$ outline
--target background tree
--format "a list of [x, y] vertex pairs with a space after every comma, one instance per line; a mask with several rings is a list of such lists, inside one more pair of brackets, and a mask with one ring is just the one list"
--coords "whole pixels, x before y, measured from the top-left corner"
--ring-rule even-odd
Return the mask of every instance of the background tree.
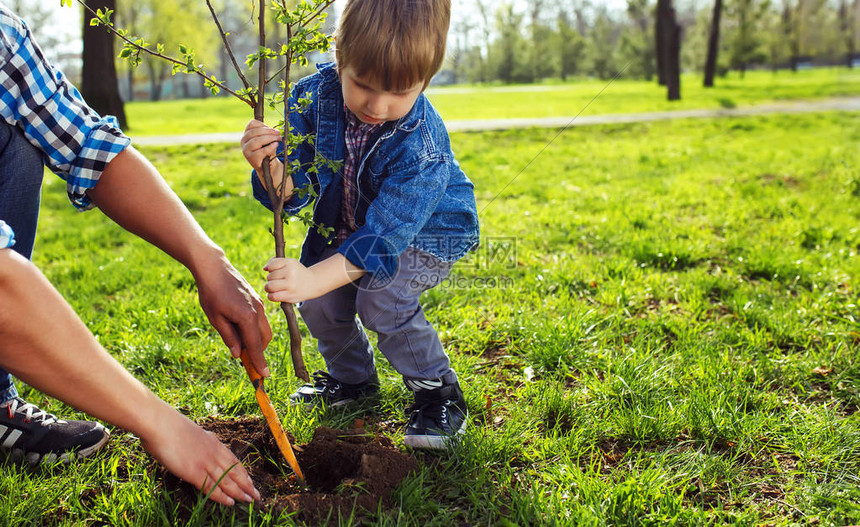
[[803, 51], [802, 55], [809, 61], [817, 55], [828, 56], [835, 56], [838, 45], [838, 25], [836, 18], [838, 8], [826, 9], [828, 0], [800, 0], [800, 40]]
[[592, 28], [588, 34], [588, 48], [591, 73], [602, 79], [612, 78], [618, 71], [615, 60], [616, 50], [618, 43], [618, 29], [605, 8], [599, 8]]
[[717, 66], [717, 60], [719, 49], [719, 41], [720, 23], [722, 11], [722, 0], [714, 0], [714, 4], [709, 34], [706, 59], [704, 69], [704, 79], [703, 83], [704, 87], [713, 87]]
[[789, 45], [783, 35], [782, 24], [782, 15], [779, 6], [771, 5], [764, 13], [759, 23], [761, 50], [764, 60], [773, 72], [776, 73], [780, 67], [783, 67], [789, 63]]
[[587, 35], [589, 28], [589, 14], [593, 12], [594, 6], [590, 0], [572, 0], [570, 3], [570, 10], [574, 13], [576, 26], [578, 33], [584, 37]]
[[[135, 34], [146, 35], [146, 40], [161, 43], [167, 51], [177, 52], [180, 42], [193, 51], [197, 60], [204, 63], [211, 63], [217, 59], [218, 36], [211, 23], [206, 5], [199, 0], [136, 0], [139, 12], [138, 25], [135, 29]], [[155, 56], [145, 55], [142, 59], [142, 64], [148, 74], [150, 83], [150, 99], [156, 101], [164, 96], [165, 81], [169, 78], [172, 72], [171, 65]], [[181, 95], [188, 97], [189, 93], [188, 82], [194, 82], [193, 77], [181, 77], [180, 87]]]
[[482, 37], [479, 46], [479, 52], [477, 56], [479, 62], [477, 70], [479, 82], [486, 82], [490, 80], [489, 61], [489, 57], [491, 41], [492, 22], [494, 19], [494, 13], [491, 6], [494, 4], [488, 0], [475, 0], [475, 5], [477, 9], [479, 16], [478, 20], [480, 29], [479, 33]]
[[[129, 31], [134, 34], [141, 34], [141, 29], [139, 23], [143, 13], [145, 6], [144, 2], [132, 1], [123, 1], [117, 7], [117, 19], [120, 24]], [[126, 79], [128, 90], [126, 97], [126, 101], [130, 102], [134, 100], [135, 82], [135, 76], [136, 68], [124, 63], [117, 67], [125, 70]]]
[[523, 55], [523, 50], [527, 49], [521, 29], [524, 16], [515, 11], [513, 4], [507, 3], [500, 6], [496, 13], [497, 28], [499, 37], [492, 47], [490, 57], [495, 66], [495, 71], [498, 79], [505, 83], [526, 82], [530, 80], [531, 74], [531, 68], [526, 65], [527, 60]]
[[840, 39], [844, 45], [845, 61], [847, 67], [852, 69], [857, 49], [857, 22], [860, 17], [860, 0], [854, 0], [853, 5], [847, 0], [840, 0], [838, 20], [839, 18], [839, 33]]
[[456, 18], [452, 20], [449, 40], [452, 40], [452, 45], [449, 45], [446, 59], [452, 71], [454, 82], [458, 83], [466, 81], [469, 77], [468, 72], [468, 65], [475, 58], [472, 54], [476, 47], [472, 44], [475, 25], [473, 20], [465, 16], [452, 13]]
[[[82, 71], [80, 89], [81, 94], [91, 107], [102, 115], [112, 115], [116, 117], [121, 127], [126, 128], [128, 125], [125, 114], [123, 101], [120, 96], [117, 73], [115, 62], [114, 38], [112, 34], [90, 24], [90, 17], [85, 15], [83, 19], [83, 40]], [[115, 0], [87, 0], [86, 5], [94, 10], [114, 10], [116, 6]]]
[[552, 30], [544, 21], [545, 13], [548, 4], [547, 0], [528, 0], [529, 28], [531, 49], [527, 56], [531, 67], [529, 73], [530, 81], [535, 82], [552, 75], [554, 67], [550, 59], [550, 42]]
[[654, 39], [652, 32], [653, 27], [651, 23], [653, 10], [650, 0], [627, 0], [627, 12], [629, 23], [622, 28], [618, 52], [618, 63], [626, 65], [625, 75], [629, 77], [640, 78], [651, 80], [656, 71]]
[[800, 55], [800, 23], [799, 18], [800, 0], [783, 0], [782, 7], [782, 33], [789, 49], [789, 60], [792, 71], [797, 71], [797, 65]]
[[731, 0], [728, 5], [727, 16], [731, 20], [731, 25], [728, 37], [729, 43], [729, 59], [730, 67], [740, 72], [742, 78], [750, 63], [764, 61], [766, 57], [762, 49], [762, 43], [759, 28], [760, 21], [767, 12], [768, 4], [766, 0]]
[[574, 27], [571, 23], [570, 16], [564, 11], [560, 11], [557, 18], [557, 43], [555, 47], [558, 51], [559, 57], [559, 75], [562, 80], [566, 80], [569, 76], [576, 75], [585, 70], [586, 44], [585, 38]]
[[671, 0], [658, 0], [655, 15], [655, 27], [656, 59], [658, 71], [658, 78], [662, 84], [667, 85], [667, 100], [680, 100], [680, 50], [681, 28], [676, 19], [676, 13]]
[[[681, 51], [681, 65], [682, 71], [695, 72], [703, 72], [705, 62], [707, 55], [707, 49], [712, 17], [713, 4], [709, 3], [707, 7], [700, 7], [689, 5], [689, 10], [680, 21], [683, 27], [683, 45]], [[720, 77], [725, 71], [723, 64], [725, 57], [725, 47], [724, 38], [721, 38], [717, 62], [716, 75]]]

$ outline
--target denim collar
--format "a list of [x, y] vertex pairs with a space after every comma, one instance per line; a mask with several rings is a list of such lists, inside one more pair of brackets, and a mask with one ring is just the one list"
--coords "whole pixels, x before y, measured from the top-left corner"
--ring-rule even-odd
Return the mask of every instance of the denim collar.
[[[320, 83], [319, 90], [320, 98], [338, 103], [342, 106], [344, 104], [340, 79], [338, 73], [336, 62], [328, 62], [315, 65], [323, 77], [323, 81]], [[410, 112], [396, 121], [390, 121], [382, 124], [386, 128], [390, 127], [408, 132], [415, 130], [425, 119], [428, 102], [424, 93], [421, 93], [417, 99]]]

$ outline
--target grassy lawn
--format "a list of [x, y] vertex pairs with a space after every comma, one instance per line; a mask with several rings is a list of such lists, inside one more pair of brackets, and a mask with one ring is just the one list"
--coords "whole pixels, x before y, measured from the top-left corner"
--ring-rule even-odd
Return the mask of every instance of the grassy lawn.
[[[708, 91], [701, 87], [701, 75], [686, 74], [682, 81], [682, 101], [666, 101], [666, 90], [655, 82], [628, 80], [622, 77], [613, 82], [591, 79], [581, 79], [569, 82], [537, 85], [480, 87], [471, 86], [433, 87], [428, 92], [429, 97], [446, 120], [574, 116], [587, 107], [583, 115], [611, 114], [690, 109], [715, 109], [739, 107], [785, 100], [809, 100], [827, 97], [860, 95], [860, 71], [840, 68], [801, 71], [796, 73], [784, 71], [775, 74], [768, 71], [749, 72], [743, 79], [734, 74], [716, 80], [716, 86]], [[242, 131], [253, 113], [246, 105], [231, 98], [208, 99], [130, 103], [126, 107], [132, 136]], [[274, 123], [278, 117], [269, 109], [269, 116]]]
[[[424, 306], [447, 346], [466, 393], [473, 422], [463, 443], [448, 456], [418, 455], [422, 469], [398, 491], [399, 512], [375, 518], [378, 525], [697, 525], [702, 523], [843, 525], [860, 523], [860, 363], [860, 257], [860, 113], [802, 115], [648, 123], [567, 130], [531, 130], [453, 135], [452, 142], [464, 168], [476, 184], [483, 239], [481, 251], [457, 265], [451, 279], [425, 295]], [[198, 307], [192, 278], [178, 264], [106, 221], [98, 212], [77, 215], [65, 201], [62, 182], [52, 176], [46, 184], [36, 260], [114, 356], [162, 397], [195, 418], [259, 413], [241, 366], [232, 360]], [[174, 500], [161, 488], [159, 473], [134, 438], [116, 429], [109, 450], [65, 469], [34, 471], [3, 464], [0, 491], [11, 497], [0, 508], [0, 524], [171, 525], [177, 521]], [[268, 213], [249, 197], [248, 172], [235, 145], [145, 149], [204, 227], [252, 283], [263, 288], [262, 266], [272, 252]], [[269, 313], [277, 336], [268, 354], [274, 377], [268, 387], [285, 427], [303, 443], [318, 425], [344, 427], [363, 414], [372, 430], [398, 437], [409, 397], [399, 378], [380, 356], [384, 404], [373, 413], [303, 411], [284, 404], [295, 385], [285, 347], [286, 324], [274, 305]], [[247, 512], [206, 509], [202, 524], [225, 525], [247, 521]], [[71, 411], [31, 390], [24, 395], [52, 412], [71, 416]], [[286, 252], [297, 255], [302, 229], [292, 224]], [[304, 349], [310, 368], [322, 367], [309, 338]], [[256, 517], [254, 525], [275, 524], [270, 518]]]

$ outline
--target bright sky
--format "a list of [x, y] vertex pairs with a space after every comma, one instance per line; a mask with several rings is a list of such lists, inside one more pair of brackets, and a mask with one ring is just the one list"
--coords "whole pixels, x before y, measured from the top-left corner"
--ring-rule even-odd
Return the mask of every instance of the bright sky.
[[[33, 5], [41, 11], [51, 10], [53, 15], [52, 25], [48, 30], [60, 40], [67, 43], [62, 49], [62, 53], [79, 53], [82, 46], [80, 36], [82, 28], [80, 18], [80, 9], [75, 3], [72, 8], [60, 6], [60, 0], [27, 0], [26, 4]], [[17, 12], [24, 20], [28, 19], [26, 8]], [[33, 28], [36, 33], [44, 33], [45, 28]], [[57, 57], [49, 57], [54, 59]]]

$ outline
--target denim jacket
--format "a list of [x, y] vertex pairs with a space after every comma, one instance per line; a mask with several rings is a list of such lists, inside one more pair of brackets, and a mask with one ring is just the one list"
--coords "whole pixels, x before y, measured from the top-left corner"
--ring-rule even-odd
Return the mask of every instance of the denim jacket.
[[[447, 262], [458, 260], [478, 245], [479, 227], [473, 185], [460, 168], [452, 153], [447, 132], [442, 119], [422, 93], [408, 114], [398, 120], [383, 123], [373, 133], [358, 167], [358, 201], [355, 214], [358, 229], [336, 249], [353, 264], [372, 274], [375, 280], [386, 281], [396, 273], [398, 258], [407, 247], [414, 247]], [[314, 160], [314, 149], [326, 159], [341, 161], [345, 158], [345, 112], [340, 82], [334, 62], [318, 66], [318, 72], [299, 81], [294, 88], [289, 101], [292, 109], [299, 97], [311, 98], [312, 102], [303, 112], [290, 111], [290, 123], [296, 134], [316, 134], [313, 144], [305, 143], [290, 154], [290, 160], [308, 168]], [[314, 223], [334, 228], [338, 217], [342, 195], [342, 175], [325, 166], [316, 171], [296, 170], [292, 177], [296, 189], [311, 185], [315, 192], [294, 195], [285, 205], [285, 213], [293, 215], [317, 197], [313, 206]], [[302, 247], [300, 262], [309, 266], [321, 261], [324, 250], [335, 236], [325, 237], [312, 228], [308, 232]], [[268, 208], [272, 208], [268, 195], [257, 176], [252, 174], [254, 197]]]

